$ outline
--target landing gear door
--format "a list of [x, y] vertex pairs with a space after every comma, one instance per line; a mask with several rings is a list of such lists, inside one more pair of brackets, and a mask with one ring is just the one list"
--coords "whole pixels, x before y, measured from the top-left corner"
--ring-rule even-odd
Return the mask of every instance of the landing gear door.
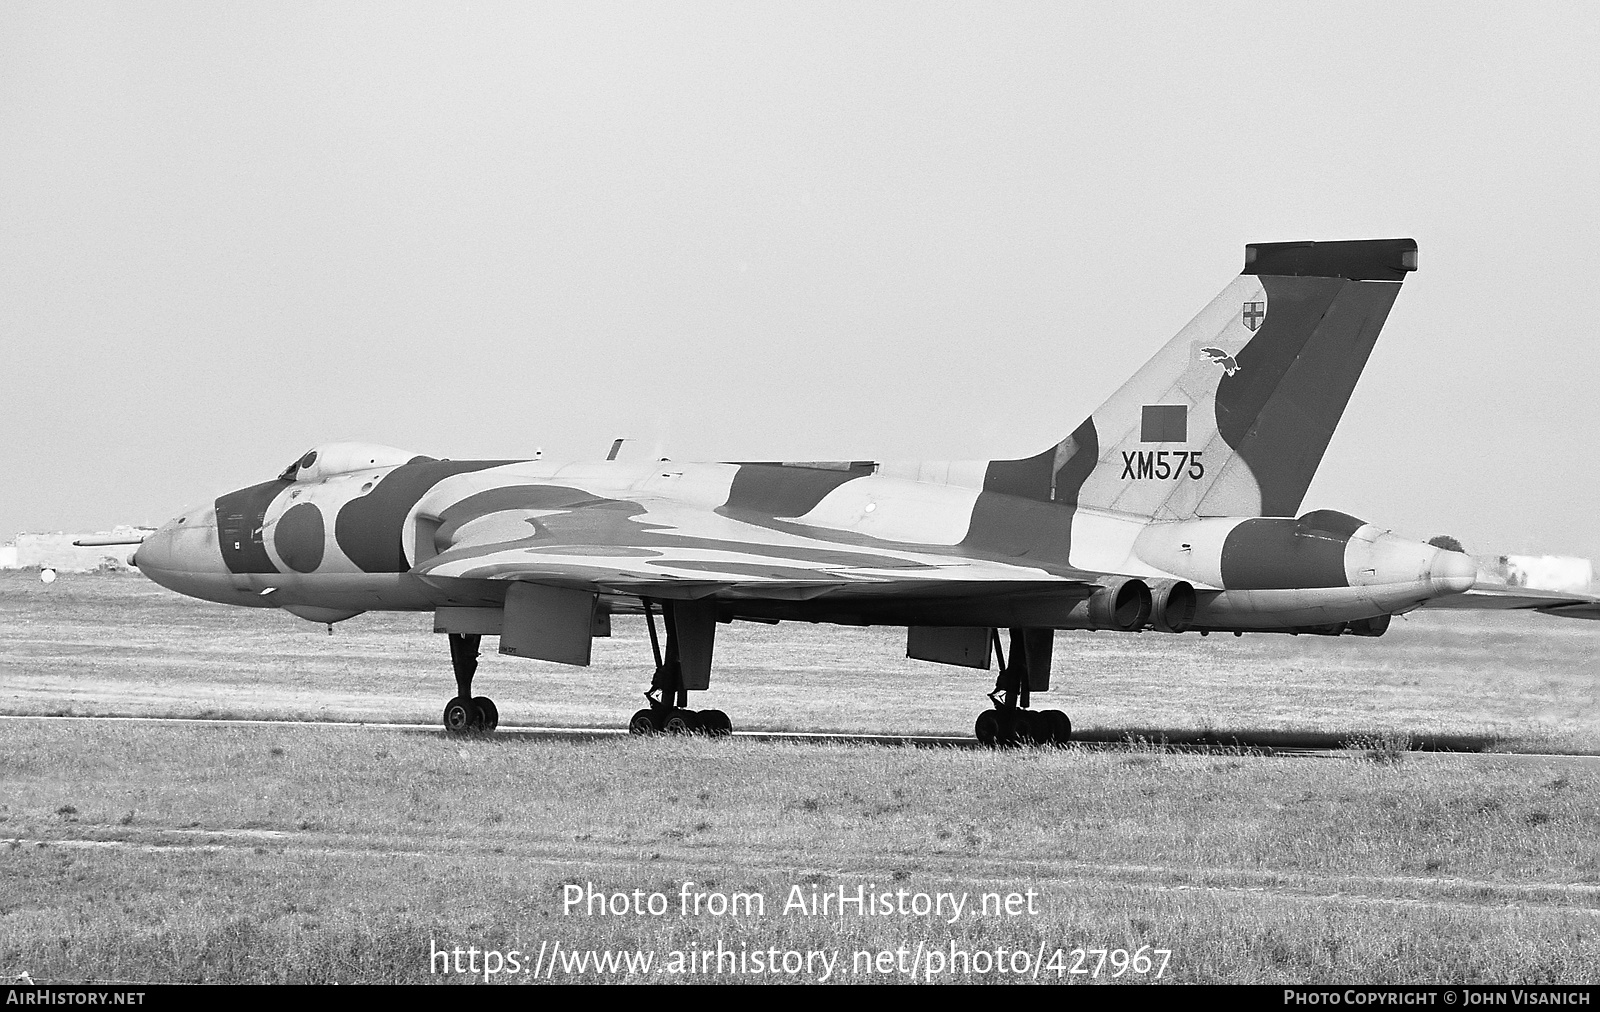
[[596, 593], [517, 582], [509, 588], [506, 596], [499, 646], [499, 653], [582, 666], [589, 666], [597, 598]]
[[1047, 628], [1028, 628], [1019, 630], [1012, 630], [1011, 647], [1014, 662], [1020, 649], [1030, 692], [1044, 692], [1049, 690], [1054, 630]]
[[680, 601], [673, 604], [671, 615], [682, 676], [682, 689], [700, 691], [708, 690], [713, 653], [717, 608], [713, 601]]
[[910, 626], [907, 637], [907, 654], [909, 658], [987, 670], [990, 666], [990, 643], [991, 631], [989, 627], [940, 627]]

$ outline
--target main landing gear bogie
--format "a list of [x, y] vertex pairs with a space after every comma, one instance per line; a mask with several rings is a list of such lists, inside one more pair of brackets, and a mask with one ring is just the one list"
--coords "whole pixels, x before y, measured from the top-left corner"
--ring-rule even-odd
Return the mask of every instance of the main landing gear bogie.
[[[700, 711], [687, 708], [689, 691], [685, 683], [684, 662], [680, 642], [679, 620], [683, 618], [672, 601], [661, 602], [666, 633], [664, 649], [657, 632], [653, 600], [642, 599], [652, 653], [656, 665], [649, 690], [644, 694], [648, 706], [636, 712], [630, 720], [628, 730], [633, 735], [671, 734], [676, 735], [698, 734], [713, 737], [724, 737], [732, 734], [732, 722], [726, 713], [716, 709]], [[709, 663], [709, 639], [707, 639], [703, 661]], [[704, 688], [707, 681], [703, 678], [697, 688]]]
[[637, 711], [630, 721], [628, 730], [633, 735], [671, 734], [676, 735], [699, 734], [713, 737], [723, 737], [731, 734], [731, 720], [724, 711], [714, 710], [698, 711], [676, 707], [652, 706]]
[[975, 723], [974, 731], [979, 743], [991, 747], [1013, 747], [1029, 745], [1065, 745], [1071, 738], [1071, 721], [1067, 714], [1059, 710], [1030, 711], [1016, 706], [998, 705], [994, 708], [981, 712]]
[[[994, 690], [987, 695], [993, 706], [978, 715], [973, 731], [979, 743], [987, 747], [1064, 746], [1069, 742], [1072, 729], [1070, 718], [1061, 710], [1033, 710], [1028, 708], [1030, 700], [1029, 657], [1024, 645], [1025, 635], [1023, 630], [1012, 629], [1011, 634], [1011, 656], [1009, 665], [1002, 650], [998, 630], [990, 631], [991, 646], [999, 671]], [[1043, 658], [1044, 670], [1048, 672], [1048, 650]]]

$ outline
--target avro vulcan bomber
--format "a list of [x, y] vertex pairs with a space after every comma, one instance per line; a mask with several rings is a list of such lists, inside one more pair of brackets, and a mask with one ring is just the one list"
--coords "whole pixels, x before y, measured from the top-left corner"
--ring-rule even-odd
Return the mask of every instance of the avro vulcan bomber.
[[[142, 542], [134, 561], [149, 578], [183, 594], [331, 623], [371, 610], [428, 611], [448, 641], [458, 690], [443, 712], [449, 731], [491, 730], [499, 720], [493, 702], [471, 694], [481, 636], [497, 636], [500, 653], [584, 666], [614, 612], [644, 613], [654, 656], [647, 707], [632, 715], [632, 731], [728, 733], [726, 714], [689, 708], [690, 693], [709, 687], [717, 624], [739, 620], [906, 626], [909, 657], [999, 671], [975, 732], [984, 742], [1066, 741], [1071, 727], [1065, 713], [1032, 707], [1033, 694], [1049, 691], [1056, 630], [1383, 635], [1392, 616], [1471, 591], [1478, 571], [1470, 556], [1402, 538], [1375, 524], [1329, 509], [1299, 513], [1303, 498], [1418, 250], [1412, 239], [1248, 245], [1243, 272], [1100, 407], [1056, 443], [1025, 459], [760, 462], [445, 460], [369, 443], [330, 443], [304, 452], [273, 478], [176, 517]], [[1600, 618], [1593, 597], [1536, 596], [1497, 603]]]

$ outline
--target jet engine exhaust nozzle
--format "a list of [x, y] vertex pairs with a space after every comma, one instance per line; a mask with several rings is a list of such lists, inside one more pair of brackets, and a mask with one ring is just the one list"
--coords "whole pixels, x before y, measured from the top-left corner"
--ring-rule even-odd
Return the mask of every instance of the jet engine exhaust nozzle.
[[1152, 610], [1151, 615], [1153, 628], [1160, 632], [1180, 633], [1189, 629], [1196, 615], [1198, 604], [1197, 595], [1192, 585], [1186, 581], [1162, 581], [1152, 588]]
[[1129, 579], [1111, 583], [1095, 591], [1088, 599], [1089, 628], [1123, 631], [1138, 631], [1148, 624], [1152, 611], [1153, 602], [1150, 587], [1140, 579]]

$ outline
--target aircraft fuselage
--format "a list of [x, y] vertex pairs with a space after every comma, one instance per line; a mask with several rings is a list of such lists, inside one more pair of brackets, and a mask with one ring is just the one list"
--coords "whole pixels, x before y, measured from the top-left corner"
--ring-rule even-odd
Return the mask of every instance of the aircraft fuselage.
[[[625, 593], [643, 553], [666, 598], [677, 581], [687, 596], [716, 599], [726, 617], [880, 624], [1081, 628], [1092, 625], [1080, 587], [1119, 576], [1144, 582], [1156, 591], [1182, 583], [1194, 588], [1194, 609], [1184, 628], [1230, 630], [1313, 629], [1392, 615], [1470, 586], [1477, 570], [1468, 557], [1402, 538], [1342, 514], [1323, 511], [1301, 517], [1154, 519], [1071, 505], [1030, 501], [986, 491], [973, 468], [955, 464], [936, 469], [940, 482], [897, 477], [906, 468], [862, 462], [818, 465], [653, 462], [445, 461], [414, 457], [403, 463], [270, 481], [229, 493], [164, 525], [140, 547], [135, 561], [151, 579], [183, 594], [234, 605], [280, 607], [318, 622], [366, 611], [498, 606], [508, 583], [496, 566], [510, 552], [566, 565], [549, 582], [559, 585], [587, 572], [612, 593]], [[458, 514], [469, 524], [505, 526], [494, 553], [451, 552]], [[924, 590], [908, 595], [893, 577], [915, 574]], [[609, 567], [613, 554], [629, 560], [630, 568]]]

